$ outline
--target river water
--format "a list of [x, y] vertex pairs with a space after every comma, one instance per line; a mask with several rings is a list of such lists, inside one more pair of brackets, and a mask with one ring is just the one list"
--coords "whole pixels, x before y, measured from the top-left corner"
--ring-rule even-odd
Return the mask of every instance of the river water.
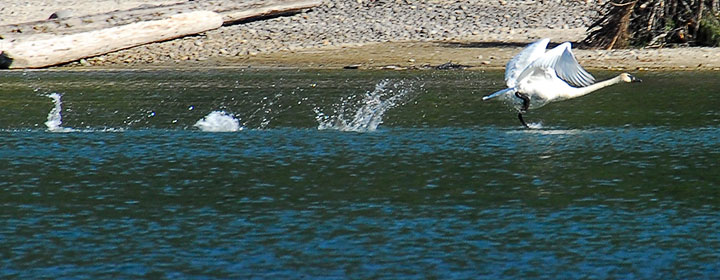
[[[254, 278], [284, 279], [451, 278], [607, 278], [682, 279], [714, 278], [720, 276], [720, 80], [717, 72], [638, 73], [645, 83], [617, 85], [578, 99], [552, 104], [528, 113], [525, 119], [539, 129], [524, 130], [513, 111], [499, 102], [482, 102], [481, 96], [503, 88], [502, 72], [462, 71], [320, 71], [222, 69], [191, 71], [128, 71], [70, 72], [36, 71], [2, 73], [0, 92], [0, 241], [0, 278], [134, 279], [139, 278], [201, 279]], [[601, 80], [618, 73], [599, 72]]]

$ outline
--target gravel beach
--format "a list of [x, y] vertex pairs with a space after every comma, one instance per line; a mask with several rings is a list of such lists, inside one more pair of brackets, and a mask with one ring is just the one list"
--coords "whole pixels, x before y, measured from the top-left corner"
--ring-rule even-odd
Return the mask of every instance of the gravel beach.
[[[428, 1], [406, 0], [341, 0], [324, 2], [321, 6], [299, 13], [227, 26], [198, 35], [141, 46], [79, 61], [65, 66], [134, 67], [237, 66], [298, 67], [333, 68], [354, 65], [360, 68], [389, 68], [396, 69], [417, 68], [451, 61], [473, 67], [502, 67], [523, 45], [543, 37], [549, 37], [555, 43], [581, 40], [602, 2], [569, 0], [538, 1], [530, 0], [468, 0], [460, 1], [432, 0]], [[659, 50], [578, 50], [576, 54], [581, 62], [591, 68], [620, 69], [720, 69], [720, 53], [712, 48], [683, 48]], [[8, 4], [0, 9], [0, 16], [6, 24], [46, 18], [57, 10], [71, 9], [74, 15], [85, 15], [135, 7], [145, 4], [166, 4], [178, 1], [92, 1], [80, 0], [58, 1], [32, 1], [7, 0]]]

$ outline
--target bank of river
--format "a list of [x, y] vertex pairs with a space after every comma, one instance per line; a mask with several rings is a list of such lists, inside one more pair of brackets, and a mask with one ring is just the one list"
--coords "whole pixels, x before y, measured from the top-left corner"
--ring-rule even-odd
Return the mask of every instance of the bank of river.
[[[63, 67], [126, 68], [162, 67], [169, 68], [215, 67], [221, 66], [249, 67], [338, 68], [352, 65], [361, 68], [388, 68], [392, 69], [421, 68], [451, 62], [481, 68], [500, 68], [524, 45], [540, 38], [550, 38], [555, 44], [566, 41], [577, 42], [583, 39], [587, 28], [603, 2], [587, 1], [445, 1], [396, 1], [349, 0], [345, 1], [328, 1], [319, 7], [296, 14], [227, 26], [195, 36], [141, 46], [75, 62]], [[599, 50], [579, 50], [575, 52], [582, 64], [592, 69], [659, 70], [720, 70], [720, 52], [715, 48], [666, 48], [662, 49]], [[70, 9], [74, 15], [85, 15], [151, 4], [167, 4], [174, 1], [133, 0], [120, 3], [113, 1], [37, 1], [30, 5], [25, 1], [9, 0], [0, 10], [4, 23], [46, 19], [53, 11]]]

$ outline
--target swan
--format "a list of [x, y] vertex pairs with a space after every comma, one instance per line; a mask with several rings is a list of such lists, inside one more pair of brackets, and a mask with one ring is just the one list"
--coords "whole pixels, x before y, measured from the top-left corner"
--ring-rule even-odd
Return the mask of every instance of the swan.
[[524, 127], [529, 128], [528, 124], [523, 120], [523, 115], [527, 110], [539, 108], [549, 103], [579, 97], [608, 86], [624, 82], [641, 82], [641, 80], [627, 73], [622, 73], [615, 77], [607, 80], [595, 83], [595, 78], [581, 67], [571, 51], [571, 42], [565, 42], [550, 50], [545, 51], [550, 40], [545, 38], [530, 44], [514, 57], [506, 64], [505, 79], [508, 88], [504, 89], [483, 97], [484, 101], [498, 97], [509, 102], [519, 111], [518, 117]]

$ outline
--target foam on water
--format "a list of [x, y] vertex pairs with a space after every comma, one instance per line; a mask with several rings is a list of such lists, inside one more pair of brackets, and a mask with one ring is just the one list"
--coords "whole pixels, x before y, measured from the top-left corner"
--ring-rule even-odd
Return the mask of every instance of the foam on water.
[[366, 93], [360, 97], [355, 95], [341, 99], [340, 103], [336, 104], [332, 114], [327, 114], [321, 111], [320, 108], [314, 108], [319, 130], [332, 129], [343, 131], [366, 132], [371, 131], [375, 131], [379, 125], [383, 122], [383, 116], [386, 111], [399, 105], [406, 101], [412, 91], [411, 85], [403, 81], [393, 81], [385, 79], [377, 83], [374, 90]]
[[541, 122], [538, 122], [534, 123], [528, 123], [528, 128], [533, 129], [542, 129], [543, 127], [542, 123]]
[[54, 106], [52, 110], [48, 113], [47, 120], [45, 124], [50, 132], [70, 132], [75, 130], [70, 128], [62, 127], [62, 117], [61, 113], [62, 109], [62, 105], [61, 94], [56, 93], [52, 93], [46, 96], [53, 99]]
[[199, 128], [200, 130], [208, 132], [230, 132], [239, 131], [243, 129], [238, 119], [231, 115], [223, 111], [213, 111], [206, 116], [195, 123], [194, 126]]

